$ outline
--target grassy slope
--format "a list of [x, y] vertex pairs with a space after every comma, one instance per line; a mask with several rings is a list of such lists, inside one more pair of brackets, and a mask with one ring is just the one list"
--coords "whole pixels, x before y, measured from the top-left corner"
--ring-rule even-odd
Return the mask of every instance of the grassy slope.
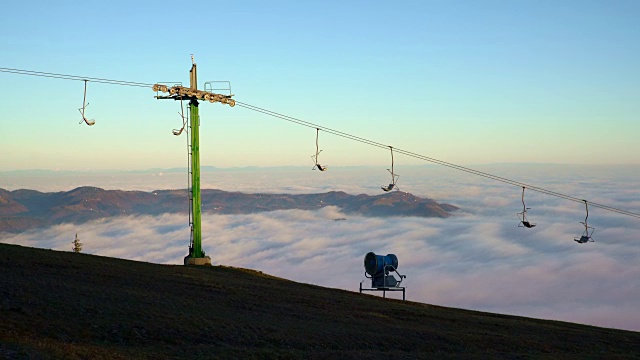
[[191, 267], [162, 265], [0, 244], [0, 358], [79, 358], [103, 359], [222, 358], [435, 358], [511, 358], [549, 356], [556, 358], [582, 358], [586, 357], [625, 358], [640, 357], [640, 333], [558, 322], [461, 310], [387, 299], [293, 282], [249, 270], [224, 267]]

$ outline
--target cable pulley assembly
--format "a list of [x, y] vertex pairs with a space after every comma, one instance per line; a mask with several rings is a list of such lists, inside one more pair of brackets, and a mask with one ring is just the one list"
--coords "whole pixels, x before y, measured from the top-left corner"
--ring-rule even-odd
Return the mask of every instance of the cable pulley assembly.
[[231, 98], [233, 94], [227, 95], [212, 93], [205, 91], [193, 89], [177, 85], [169, 88], [168, 86], [160, 84], [154, 84], [152, 87], [153, 91], [160, 93], [169, 93], [170, 97], [156, 96], [156, 98], [173, 98], [177, 101], [179, 97], [189, 100], [193, 99], [197, 100], [208, 101], [211, 103], [219, 102], [223, 104], [226, 104], [232, 107], [237, 103]]

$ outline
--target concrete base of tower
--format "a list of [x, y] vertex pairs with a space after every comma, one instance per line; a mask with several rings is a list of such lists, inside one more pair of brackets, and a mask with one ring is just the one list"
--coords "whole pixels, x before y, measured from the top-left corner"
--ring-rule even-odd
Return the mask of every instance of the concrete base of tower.
[[208, 266], [212, 266], [212, 262], [210, 257], [209, 256], [205, 256], [200, 258], [196, 258], [192, 257], [189, 255], [184, 258], [184, 265], [194, 265], [199, 266], [203, 265]]

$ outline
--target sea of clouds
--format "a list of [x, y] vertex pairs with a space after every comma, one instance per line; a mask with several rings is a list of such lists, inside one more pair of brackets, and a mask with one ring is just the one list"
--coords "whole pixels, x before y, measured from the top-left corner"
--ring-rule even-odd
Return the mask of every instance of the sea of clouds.
[[[640, 331], [640, 219], [626, 216], [590, 207], [589, 225], [596, 227], [593, 243], [579, 244], [572, 240], [582, 234], [585, 215], [585, 205], [529, 191], [525, 191], [529, 220], [539, 225], [532, 229], [518, 228], [517, 212], [522, 211], [520, 188], [435, 166], [414, 166], [396, 170], [401, 174], [398, 184], [403, 191], [459, 206], [461, 210], [448, 219], [404, 217], [371, 218], [342, 213], [338, 207], [328, 207], [315, 211], [290, 210], [244, 215], [221, 215], [203, 214], [203, 248], [216, 264], [250, 268], [296, 281], [356, 291], [361, 281], [369, 285], [364, 276], [363, 257], [369, 250], [379, 254], [395, 253], [399, 259], [399, 272], [406, 275], [407, 300], [446, 306]], [[0, 242], [69, 251], [76, 232], [84, 245], [85, 253], [165, 264], [181, 264], [187, 252], [189, 237], [188, 219], [182, 213], [156, 216], [130, 216], [98, 220], [82, 224], [65, 224], [18, 234], [0, 234]], [[517, 165], [492, 165], [477, 169], [577, 197], [638, 213], [640, 209], [640, 167], [605, 166]], [[333, 168], [324, 173], [298, 168], [221, 170], [203, 173], [201, 187], [246, 192], [293, 193], [314, 193], [339, 190], [354, 194], [381, 194], [380, 186], [389, 182], [385, 168]], [[6, 173], [0, 176], [0, 189], [30, 188], [45, 191], [64, 191], [85, 185], [98, 186], [106, 189], [151, 190], [186, 187], [186, 174], [150, 172], [107, 174], [45, 174], [37, 176]]]

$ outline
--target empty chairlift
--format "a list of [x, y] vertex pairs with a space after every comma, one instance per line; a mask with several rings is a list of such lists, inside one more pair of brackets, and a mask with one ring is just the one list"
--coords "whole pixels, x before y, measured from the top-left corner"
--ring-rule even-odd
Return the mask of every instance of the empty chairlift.
[[394, 169], [393, 146], [389, 146], [391, 153], [392, 164], [391, 169], [387, 169], [391, 175], [391, 184], [390, 182], [388, 186], [383, 186], [380, 188], [386, 192], [388, 192], [394, 189], [399, 190], [397, 186], [397, 181], [399, 177], [399, 175], [395, 174]]
[[85, 113], [86, 107], [90, 104], [86, 102], [87, 84], [88, 80], [84, 80], [84, 92], [83, 105], [82, 107], [78, 109], [82, 116], [83, 120], [80, 121], [81, 124], [84, 121], [87, 125], [91, 126], [95, 124], [95, 120], [91, 119], [90, 120], [86, 118]]
[[528, 220], [526, 216], [527, 214], [527, 210], [530, 210], [531, 208], [526, 207], [525, 203], [524, 198], [525, 187], [522, 187], [522, 198], [523, 210], [522, 212], [518, 212], [517, 214], [519, 218], [520, 222], [517, 227], [532, 228], [536, 226], [536, 224], [532, 223]]
[[584, 222], [579, 222], [584, 225], [584, 230], [583, 234], [579, 237], [574, 238], [574, 241], [581, 243], [594, 242], [592, 235], [595, 230], [595, 228], [588, 225], [588, 218], [589, 214], [588, 209], [588, 204], [586, 200], [583, 200], [585, 204], [586, 212], [586, 216]]
[[316, 128], [317, 132], [316, 137], [316, 151], [315, 155], [312, 155], [311, 157], [313, 161], [314, 165], [312, 169], [313, 170], [317, 169], [321, 171], [325, 171], [329, 168], [326, 166], [322, 166], [319, 162], [319, 155], [322, 150], [319, 150], [318, 140], [319, 136], [319, 128]]

